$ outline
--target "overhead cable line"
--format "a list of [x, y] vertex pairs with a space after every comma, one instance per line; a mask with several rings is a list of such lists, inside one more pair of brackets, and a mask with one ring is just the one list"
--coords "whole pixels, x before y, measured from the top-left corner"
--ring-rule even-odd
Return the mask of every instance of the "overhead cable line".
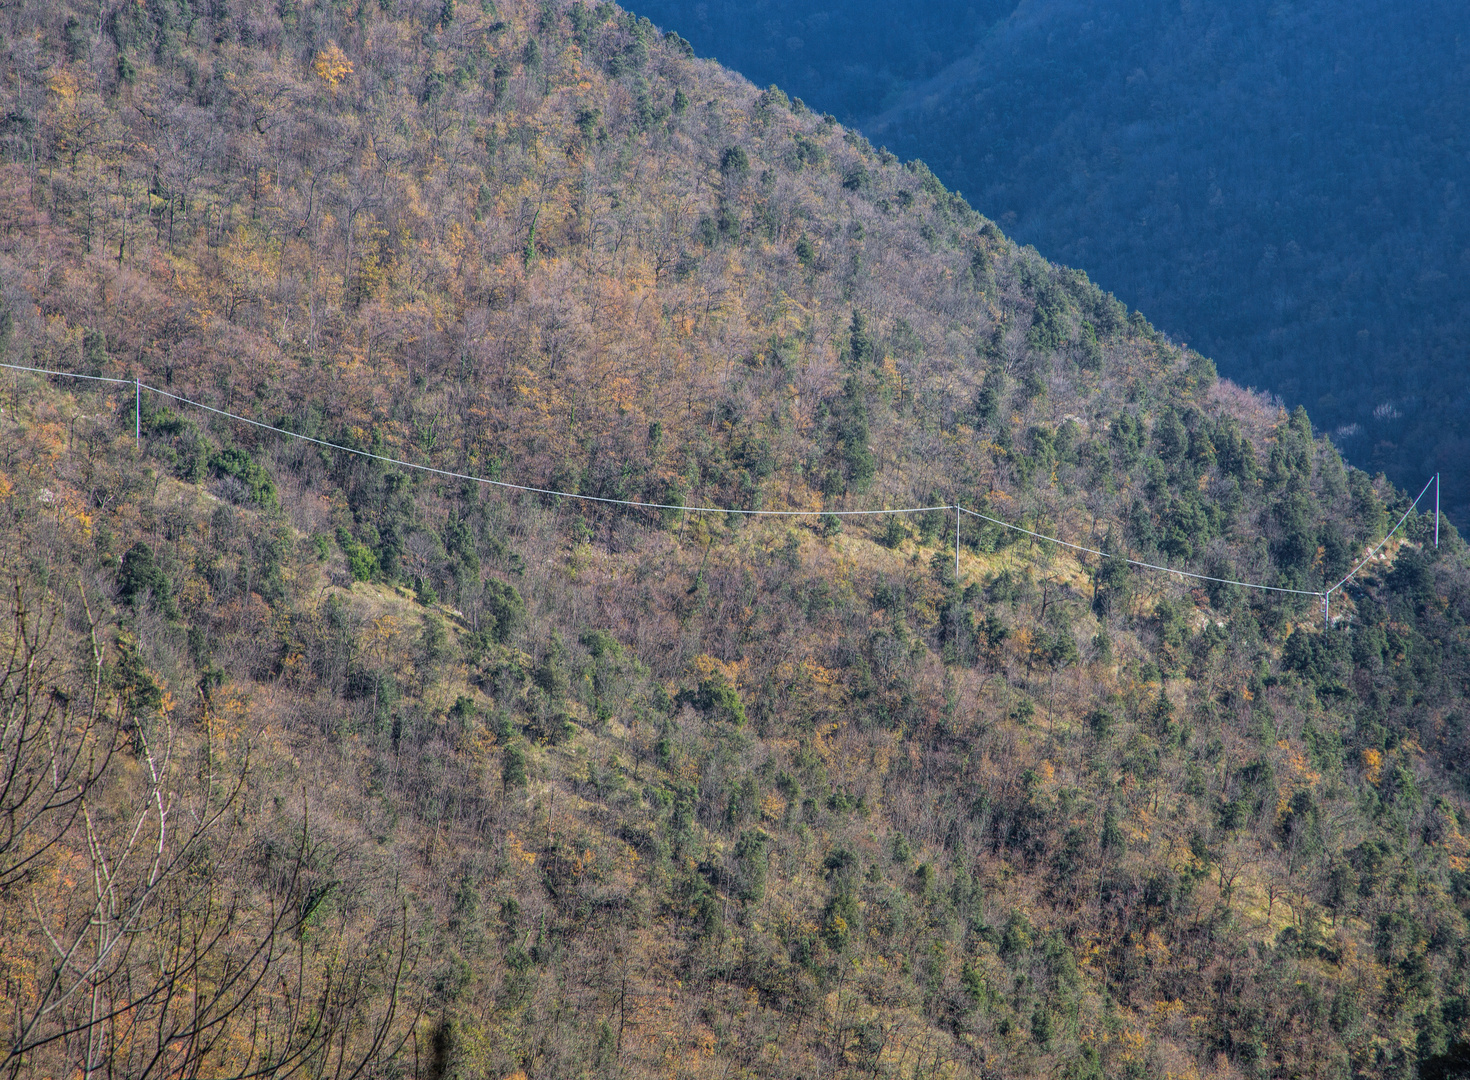
[[1341, 588], [1364, 566], [1368, 563], [1398, 530], [1404, 523], [1432, 484], [1436, 486], [1436, 548], [1438, 544], [1438, 493], [1439, 475], [1437, 472], [1427, 483], [1391, 531], [1341, 580], [1322, 594], [1324, 597]]
[[[1287, 588], [1227, 579], [1166, 567], [1129, 558], [1124, 559], [1129, 565], [1201, 580], [1285, 593], [1318, 597], [1323, 596], [1322, 592]], [[1111, 554], [1053, 538], [981, 513], [960, 507], [964, 513], [1036, 538], [1104, 558], [1116, 558], [1117, 554]]]
[[136, 379], [121, 379], [70, 372], [59, 371], [11, 364], [0, 364], [0, 368], [4, 368], [24, 372], [119, 384], [136, 384]]
[[676, 505], [601, 497], [517, 484], [450, 471], [385, 456], [304, 435], [225, 411], [143, 384], [143, 388], [173, 400], [260, 428], [318, 445], [429, 473], [525, 492], [578, 500], [648, 509], [769, 516], [844, 516], [901, 514], [955, 509], [952, 505], [908, 508], [857, 510], [768, 510]]
[[[138, 379], [127, 380], [0, 363], [1, 369], [135, 386], [136, 401], [135, 434], [141, 438], [141, 393], [144, 389], [169, 399], [247, 425], [301, 441], [422, 472], [522, 492], [639, 509], [777, 517], [876, 516], [948, 511], [956, 511], [956, 571], [958, 579], [960, 513], [1036, 539], [1105, 559], [1119, 556], [1056, 538], [957, 504], [900, 508], [845, 510], [770, 510], [666, 504], [588, 495], [512, 483], [415, 463], [316, 438], [230, 412], [142, 383]], [[1433, 483], [1436, 490], [1435, 547], [1439, 542], [1439, 474], [1434, 474], [1390, 532], [1341, 580], [1327, 590], [1303, 590], [1206, 575], [1123, 557], [1127, 565], [1197, 580], [1285, 594], [1316, 597], [1323, 601], [1325, 619], [1329, 620], [1330, 597], [1364, 567], [1403, 525]]]

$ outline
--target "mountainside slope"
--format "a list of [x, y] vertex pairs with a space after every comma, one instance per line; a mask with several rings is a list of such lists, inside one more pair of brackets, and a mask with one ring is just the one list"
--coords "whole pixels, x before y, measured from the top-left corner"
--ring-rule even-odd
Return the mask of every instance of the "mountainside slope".
[[[1315, 598], [1149, 574], [972, 519], [945, 510], [863, 519], [831, 511], [963, 504], [1049, 536], [1202, 573], [1310, 592], [1336, 582], [1409, 506], [1405, 494], [1345, 465], [1308, 422], [1232, 385], [1078, 274], [1015, 245], [928, 172], [708, 62], [612, 5], [190, 6], [6, 8], [8, 160], [0, 200], [4, 363], [140, 381], [155, 390], [7, 372], [0, 428], [0, 560], [9, 584], [0, 801], [0, 965], [10, 1074], [548, 1076], [1408, 1075], [1447, 1059], [1467, 1037], [1467, 562], [1463, 541], [1417, 513], [1323, 621]], [[585, 496], [665, 504], [645, 510], [514, 491], [387, 464], [381, 457]], [[353, 455], [228, 420], [169, 394], [373, 455]], [[680, 510], [682, 505], [827, 511], [789, 520]]]
[[921, 14], [885, 5], [762, 4], [649, 0], [639, 10], [760, 82], [775, 82], [907, 156], [919, 156], [1008, 231], [1058, 261], [1078, 265], [1171, 333], [1214, 357], [1230, 377], [1304, 404], [1354, 463], [1408, 485], [1436, 469], [1446, 472], [1447, 505], [1461, 518], [1470, 502], [1464, 417], [1467, 304], [1460, 288], [1470, 231], [1461, 193], [1470, 179], [1459, 102], [1469, 93], [1464, 48], [1470, 37], [1470, 13], [1463, 4], [1212, 2], [1163, 5], [1126, 0], [1091, 5], [1055, 0], [1003, 5], [927, 4]]

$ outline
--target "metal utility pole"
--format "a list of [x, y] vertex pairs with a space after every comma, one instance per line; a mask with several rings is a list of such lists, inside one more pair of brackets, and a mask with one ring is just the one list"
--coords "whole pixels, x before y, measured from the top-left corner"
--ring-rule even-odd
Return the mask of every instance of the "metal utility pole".
[[959, 582], [959, 561], [960, 539], [960, 525], [961, 511], [960, 507], [956, 504], [955, 557], [955, 581], [957, 589]]
[[955, 556], [954, 595], [951, 610], [952, 617], [954, 624], [954, 639], [955, 661], [959, 664], [960, 645], [959, 604], [961, 595], [960, 590], [959, 555], [961, 509], [956, 503]]

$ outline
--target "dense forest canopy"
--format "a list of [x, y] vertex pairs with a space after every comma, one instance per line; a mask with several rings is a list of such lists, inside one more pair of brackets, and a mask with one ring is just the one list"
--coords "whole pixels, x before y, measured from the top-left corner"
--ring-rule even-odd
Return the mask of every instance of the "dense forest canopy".
[[1436, 470], [1445, 472], [1447, 499], [1461, 521], [1470, 506], [1467, 358], [1470, 318], [1462, 282], [1470, 254], [1470, 220], [1462, 196], [1470, 177], [1470, 150], [1460, 103], [1470, 97], [1470, 9], [1461, 3], [1307, 2], [1066, 3], [783, 4], [646, 0], [638, 10], [763, 84], [773, 82], [905, 156], [918, 156], [1013, 235], [1060, 262], [1078, 266], [1175, 336], [1215, 358], [1229, 377], [1304, 405], [1354, 464], [1415, 487]]
[[[608, 3], [20, 2], [0, 9], [5, 65], [0, 206], [0, 362], [124, 380], [99, 384], [8, 370], [0, 376], [0, 1065], [5, 1076], [745, 1077], [1401, 1077], [1450, 1075], [1470, 1040], [1470, 551], [1386, 479], [1350, 467], [1305, 413], [1240, 388], [1086, 277], [1017, 244], [920, 163], [902, 163], [832, 117], [697, 57], [690, 43]], [[1316, 597], [1139, 571], [1128, 558], [1311, 594], [1388, 540], [1324, 616]], [[956, 504], [1108, 554], [1081, 554], [949, 511], [855, 519], [835, 511]], [[381, 459], [665, 508], [635, 509], [497, 489]], [[376, 457], [281, 437], [163, 396], [176, 395]], [[811, 511], [796, 521], [679, 510], [687, 505]]]

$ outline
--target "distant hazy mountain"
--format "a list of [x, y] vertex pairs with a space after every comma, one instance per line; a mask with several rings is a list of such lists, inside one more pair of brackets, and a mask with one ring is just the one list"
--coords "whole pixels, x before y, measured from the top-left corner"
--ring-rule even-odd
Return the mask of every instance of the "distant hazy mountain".
[[1385, 2], [1072, 2], [825, 5], [647, 0], [641, 11], [761, 83], [774, 82], [860, 128], [904, 157], [918, 156], [1012, 234], [1059, 261], [1078, 266], [1166, 330], [1216, 358], [1225, 374], [1306, 405], [1354, 461], [1416, 488], [1436, 468], [1446, 472], [1446, 499], [1463, 516], [1470, 507], [1469, 297], [1470, 238], [1462, 191], [1470, 180], [1470, 140], [1463, 107], [1470, 98], [1470, 6], [1441, 0], [1407, 6]]

